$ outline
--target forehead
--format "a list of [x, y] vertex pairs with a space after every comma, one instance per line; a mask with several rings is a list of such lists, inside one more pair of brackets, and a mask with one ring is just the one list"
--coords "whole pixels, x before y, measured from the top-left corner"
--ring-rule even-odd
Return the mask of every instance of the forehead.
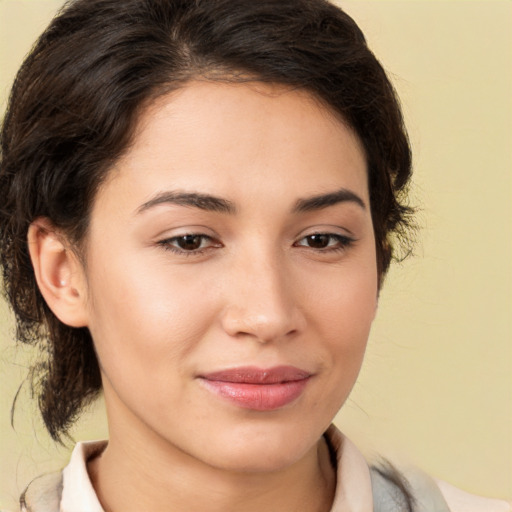
[[202, 192], [229, 197], [235, 201], [247, 195], [268, 194], [271, 187], [284, 189], [290, 197], [299, 197], [306, 193], [320, 193], [346, 186], [357, 189], [359, 194], [367, 195], [366, 163], [362, 146], [357, 136], [341, 119], [310, 93], [279, 85], [271, 85], [254, 82], [241, 84], [206, 81], [194, 81], [182, 88], [160, 97], [145, 109], [140, 116], [131, 145], [126, 153], [121, 157], [99, 195], [112, 192], [114, 186], [120, 191], [125, 187], [135, 188], [139, 194], [154, 194], [155, 188], [176, 189], [200, 188]]

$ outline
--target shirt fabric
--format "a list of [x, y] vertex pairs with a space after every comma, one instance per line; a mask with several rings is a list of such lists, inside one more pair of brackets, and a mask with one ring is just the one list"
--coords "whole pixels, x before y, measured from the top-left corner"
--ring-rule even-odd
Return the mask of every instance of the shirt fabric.
[[[392, 486], [376, 471], [371, 469], [365, 459], [352, 442], [332, 425], [325, 435], [336, 465], [336, 487], [335, 496], [330, 512], [378, 512], [407, 510], [401, 501], [403, 495], [394, 491]], [[101, 453], [107, 445], [107, 441], [77, 443], [72, 453], [70, 461], [61, 473], [52, 474], [33, 481], [21, 497], [21, 512], [104, 512], [94, 490], [87, 471], [87, 461]], [[417, 501], [415, 512], [512, 512], [512, 506], [504, 501], [478, 497], [455, 488], [443, 482], [436, 482], [420, 471], [412, 470], [405, 473], [413, 495]]]

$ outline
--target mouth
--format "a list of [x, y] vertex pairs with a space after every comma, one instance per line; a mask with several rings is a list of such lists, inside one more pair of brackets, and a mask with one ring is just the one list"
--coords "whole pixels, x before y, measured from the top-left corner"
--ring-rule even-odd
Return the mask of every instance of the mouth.
[[292, 366], [280, 366], [267, 369], [262, 369], [255, 367], [242, 367], [214, 372], [199, 376], [200, 381], [205, 388], [217, 396], [230, 402], [237, 407], [258, 411], [271, 411], [279, 409], [295, 401], [304, 391], [313, 374]]

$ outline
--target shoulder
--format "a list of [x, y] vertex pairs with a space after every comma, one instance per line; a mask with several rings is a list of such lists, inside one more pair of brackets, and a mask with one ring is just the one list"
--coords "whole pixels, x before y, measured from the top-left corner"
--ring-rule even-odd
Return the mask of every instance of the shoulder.
[[442, 481], [436, 481], [437, 484], [450, 508], [450, 512], [512, 512], [512, 503], [503, 500], [487, 498], [475, 495], [464, 491]]
[[103, 512], [94, 491], [87, 472], [87, 461], [92, 457], [100, 453], [106, 447], [106, 440], [97, 442], [85, 442], [77, 443], [72, 453], [69, 464], [61, 471], [44, 475], [33, 480], [20, 497], [20, 504], [21, 512], [57, 512], [61, 510], [87, 510], [87, 512]]
[[506, 501], [479, 496], [469, 493], [443, 481], [434, 479], [418, 469], [409, 469], [404, 472], [413, 494], [418, 503], [418, 509], [424, 511], [437, 510], [430, 500], [437, 494], [440, 496], [450, 512], [512, 512], [512, 505]]
[[57, 512], [60, 507], [63, 485], [63, 477], [61, 472], [57, 472], [44, 475], [37, 478], [32, 481], [20, 497], [20, 506], [21, 512]]
[[[354, 501], [361, 502], [361, 493], [367, 494], [375, 512], [396, 512], [400, 511], [431, 512], [512, 512], [512, 504], [503, 500], [481, 497], [461, 490], [447, 483], [435, 479], [415, 467], [400, 466], [399, 469], [384, 459], [379, 459], [370, 465], [357, 448], [332, 424], [325, 434], [331, 454], [334, 466], [338, 468], [336, 495], [346, 493], [353, 488], [358, 496]], [[346, 471], [339, 471], [344, 467], [351, 467], [350, 477], [344, 478]], [[331, 512], [347, 509], [339, 506], [333, 508]], [[358, 510], [365, 510], [359, 506]]]
[[512, 505], [507, 501], [482, 497], [464, 491], [442, 481], [436, 480], [416, 468], [412, 468], [397, 470], [391, 463], [385, 462], [371, 468], [372, 489], [374, 497], [375, 511], [380, 512], [395, 510], [413, 510], [419, 512], [512, 512]]
[[452, 512], [436, 482], [427, 475], [415, 469], [399, 470], [386, 460], [371, 468], [372, 488], [374, 500], [374, 508], [376, 512], [385, 512], [397, 510], [403, 511], [428, 512]]

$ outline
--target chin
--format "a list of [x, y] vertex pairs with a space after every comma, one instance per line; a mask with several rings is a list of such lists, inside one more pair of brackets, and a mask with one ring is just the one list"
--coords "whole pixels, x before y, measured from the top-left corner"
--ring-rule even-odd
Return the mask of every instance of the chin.
[[212, 440], [210, 446], [225, 447], [223, 451], [204, 453], [204, 456], [210, 458], [206, 462], [229, 471], [251, 473], [265, 473], [281, 471], [291, 466], [307, 454], [311, 450], [316, 450], [316, 446], [323, 432], [317, 436], [300, 434], [289, 430], [275, 429], [269, 433], [256, 430], [252, 432], [237, 433], [232, 432], [228, 440]]
[[226, 471], [238, 473], [242, 473], [265, 474], [282, 471], [296, 463], [301, 457], [296, 452], [290, 453], [284, 453], [283, 450], [275, 451], [249, 451], [245, 451], [220, 457], [222, 461], [221, 465], [217, 464], [215, 465]]

